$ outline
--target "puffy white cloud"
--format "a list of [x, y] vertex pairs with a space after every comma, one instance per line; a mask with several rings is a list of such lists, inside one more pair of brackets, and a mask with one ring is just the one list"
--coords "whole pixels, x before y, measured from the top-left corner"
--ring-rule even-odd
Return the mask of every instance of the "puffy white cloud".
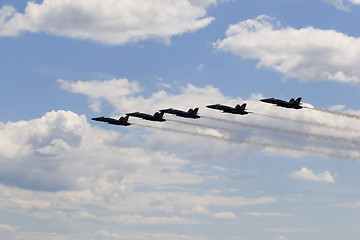
[[[232, 193], [230, 197], [222, 192], [205, 191], [208, 189], [198, 190], [205, 180], [215, 174], [220, 174], [219, 168], [213, 165], [209, 167], [186, 160], [179, 146], [171, 154], [152, 145], [154, 134], [133, 129], [132, 135], [149, 135], [149, 139], [136, 139], [120, 132], [103, 130], [89, 124], [85, 116], [80, 116], [72, 112], [59, 110], [47, 113], [40, 118], [26, 121], [0, 123], [1, 140], [9, 145], [0, 144], [0, 159], [2, 166], [0, 173], [0, 209], [11, 213], [22, 214], [35, 219], [54, 221], [71, 221], [75, 224], [89, 220], [103, 224], [115, 223], [137, 225], [190, 224], [205, 224], [217, 217], [232, 217], [228, 212], [217, 212], [224, 208], [236, 208], [251, 205], [267, 204], [277, 202], [276, 198], [266, 196], [250, 198]], [[158, 238], [154, 235], [128, 233], [120, 234], [100, 231], [94, 234], [55, 234], [39, 233], [23, 232], [16, 227], [4, 224], [0, 226], [0, 231], [10, 239], [31, 239], [107, 239], [101, 235], [107, 233], [110, 239], [159, 239], [169, 237], [173, 239], [191, 239], [191, 237], [160, 233]], [[206, 215], [207, 221], [199, 219], [199, 215]], [[184, 191], [184, 185], [192, 185]], [[6, 149], [13, 149], [10, 153]]]
[[44, 32], [56, 35], [79, 39], [88, 39], [107, 44], [123, 44], [150, 39], [159, 39], [168, 43], [173, 35], [180, 35], [187, 32], [192, 32], [205, 27], [213, 21], [214, 17], [206, 17], [206, 7], [217, 2], [208, 0], [200, 1], [178, 0], [149, 0], [145, 1], [137, 0], [80, 0], [76, 1], [68, 0], [45, 0], [40, 3], [32, 1], [28, 2], [24, 13], [19, 13], [12, 7], [8, 5], [3, 6], [0, 10], [0, 36], [16, 36], [23, 32]]
[[299, 78], [300, 80], [315, 81], [328, 80], [354, 84], [360, 84], [360, 71], [358, 67], [358, 62], [360, 62], [360, 39], [332, 30], [325, 30], [308, 27], [300, 29], [296, 29], [291, 27], [281, 27], [279, 22], [269, 16], [261, 15], [254, 19], [248, 19], [237, 24], [230, 25], [226, 32], [226, 38], [217, 40], [214, 46], [217, 50], [230, 52], [243, 58], [248, 59], [259, 59], [258, 67], [272, 69], [283, 74], [285, 78]]
[[114, 79], [106, 81], [97, 81], [95, 80], [88, 82], [79, 81], [75, 82], [71, 82], [60, 79], [57, 81], [61, 84], [61, 88], [70, 92], [75, 93], [79, 93], [84, 94], [90, 97], [89, 101], [92, 102], [90, 106], [93, 111], [97, 112], [101, 112], [101, 101], [102, 99], [107, 101], [114, 105], [119, 104], [124, 104], [124, 100], [128, 97], [140, 92], [141, 90], [139, 87], [137, 82], [130, 82], [126, 79]]
[[288, 174], [289, 177], [295, 179], [300, 179], [313, 181], [328, 182], [335, 182], [335, 179], [327, 170], [322, 173], [316, 174], [310, 169], [303, 167], [302, 169], [298, 171], [294, 171]]
[[[81, 116], [69, 111], [51, 111], [40, 118], [28, 121], [10, 122], [0, 124], [1, 141], [0, 148], [0, 160], [2, 164], [0, 181], [27, 188], [50, 189], [56, 190], [65, 189], [77, 189], [90, 184], [98, 185], [101, 190], [112, 192], [114, 185], [110, 184], [109, 188], [110, 179], [119, 184], [115, 187], [125, 191], [129, 187], [144, 183], [151, 186], [161, 186], [162, 178], [170, 178], [166, 184], [179, 183], [199, 183], [202, 179], [181, 169], [189, 163], [172, 154], [154, 151], [150, 156], [149, 149], [139, 149], [120, 138], [119, 133], [99, 129], [88, 124], [85, 116]], [[119, 147], [119, 144], [128, 144], [124, 147]], [[86, 168], [82, 168], [83, 164], [90, 165]], [[143, 174], [149, 171], [145, 178]]]

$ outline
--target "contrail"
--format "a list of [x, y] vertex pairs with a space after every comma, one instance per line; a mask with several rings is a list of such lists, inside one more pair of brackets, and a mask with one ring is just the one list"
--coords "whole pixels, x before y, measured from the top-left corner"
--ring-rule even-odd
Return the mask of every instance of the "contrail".
[[349, 138], [340, 137], [311, 133], [307, 133], [294, 130], [285, 129], [268, 126], [260, 125], [259, 124], [247, 123], [238, 121], [223, 119], [211, 117], [202, 116], [202, 117], [213, 120], [223, 122], [254, 128], [255, 128], [272, 131], [276, 132], [280, 132], [290, 134], [301, 136], [308, 138], [313, 138], [330, 141], [337, 142], [345, 142], [349, 143], [353, 145], [360, 145], [360, 142], [355, 140], [347, 139]]
[[166, 120], [170, 121], [186, 125], [199, 127], [212, 129], [217, 130], [221, 130], [229, 132], [234, 132], [234, 130], [232, 129], [222, 127], [218, 126], [213, 126], [204, 124], [188, 122], [177, 120], [172, 119], [168, 119]]
[[294, 119], [278, 116], [270, 115], [259, 113], [254, 113], [254, 114], [265, 117], [281, 120], [299, 124], [304, 124], [313, 126], [326, 128], [333, 129], [339, 131], [345, 131], [350, 133], [359, 134], [360, 134], [360, 130], [355, 129], [351, 128], [347, 128], [331, 125], [324, 123], [310, 122], [310, 121]]
[[165, 131], [177, 133], [193, 136], [195, 136], [214, 139], [224, 141], [237, 143], [242, 144], [255, 145], [265, 147], [269, 147], [275, 149], [281, 150], [285, 150], [297, 152], [310, 154], [327, 157], [342, 158], [344, 159], [357, 160], [360, 158], [358, 157], [354, 157], [354, 156], [338, 154], [324, 151], [320, 151], [312, 149], [304, 148], [298, 148], [274, 144], [255, 141], [251, 140], [247, 141], [242, 141], [238, 139], [230, 138], [222, 136], [218, 136], [207, 134], [192, 132], [176, 129], [159, 127], [142, 124], [132, 124], [139, 126], [153, 129]]
[[336, 115], [341, 116], [342, 116], [355, 119], [360, 120], [360, 116], [359, 115], [355, 115], [346, 113], [339, 112], [327, 110], [314, 108], [307, 107], [303, 107], [305, 108], [318, 111], [327, 113]]

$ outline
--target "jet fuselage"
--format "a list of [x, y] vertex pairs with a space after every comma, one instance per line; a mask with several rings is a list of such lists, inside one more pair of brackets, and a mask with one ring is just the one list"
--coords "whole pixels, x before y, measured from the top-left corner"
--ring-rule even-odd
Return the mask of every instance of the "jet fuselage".
[[286, 101], [278, 99], [272, 98], [264, 99], [259, 100], [266, 103], [276, 104], [274, 105], [284, 107], [286, 108], [301, 109], [304, 107], [300, 106], [301, 97], [300, 99], [300, 97], [296, 100], [292, 99], [289, 100], [291, 101]]
[[245, 107], [235, 107], [235, 108], [228, 106], [219, 104], [215, 104], [213, 105], [209, 105], [205, 107], [218, 110], [224, 111], [222, 112], [228, 113], [244, 115], [250, 113], [244, 110]]
[[127, 122], [128, 117], [121, 117], [119, 120], [111, 118], [103, 117], [98, 117], [96, 118], [92, 118], [92, 120], [96, 121], [107, 122], [109, 124], [115, 125], [130, 126], [131, 124]]
[[151, 121], [156, 121], [163, 122], [167, 120], [163, 118], [163, 113], [158, 113], [158, 112], [153, 115], [147, 114], [145, 113], [135, 112], [133, 113], [128, 113], [126, 114], [127, 116], [136, 117]]
[[165, 113], [174, 114], [174, 115], [186, 118], [191, 118], [196, 119], [201, 117], [197, 115], [197, 114], [192, 111], [189, 111], [193, 109], [191, 109], [187, 112], [171, 108], [167, 109], [160, 110], [160, 112]]

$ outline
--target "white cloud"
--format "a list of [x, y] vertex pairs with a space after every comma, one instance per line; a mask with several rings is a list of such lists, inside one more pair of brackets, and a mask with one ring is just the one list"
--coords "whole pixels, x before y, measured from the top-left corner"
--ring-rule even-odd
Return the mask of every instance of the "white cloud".
[[312, 233], [319, 232], [319, 230], [311, 228], [265, 228], [267, 229], [263, 229], [263, 231], [271, 232], [284, 233], [295, 233], [299, 232], [308, 233]]
[[[0, 171], [0, 209], [5, 212], [14, 213], [41, 220], [58, 221], [70, 221], [77, 223], [89, 220], [100, 223], [115, 223], [136, 225], [191, 224], [209, 223], [209, 216], [224, 218], [231, 218], [235, 216], [230, 212], [221, 211], [222, 208], [236, 208], [251, 205], [259, 205], [273, 203], [278, 199], [266, 196], [250, 198], [233, 193], [229, 197], [226, 191], [209, 192], [204, 181], [215, 173], [220, 174], [215, 165], [196, 167], [200, 164], [186, 160], [183, 154], [184, 150], [178, 145], [174, 146], [175, 151], [162, 151], [154, 142], [154, 133], [132, 128], [132, 134], [128, 135], [119, 132], [100, 129], [88, 123], [86, 118], [69, 111], [52, 111], [39, 118], [26, 121], [0, 123], [1, 140], [9, 145], [0, 144], [0, 159], [2, 167]], [[1, 232], [5, 232], [9, 239], [23, 239], [26, 234], [31, 239], [93, 239], [94, 235], [75, 234], [63, 235], [55, 234], [51, 237], [45, 233], [34, 233], [24, 232], [5, 224], [0, 226]], [[126, 234], [110, 233], [117, 239], [125, 239]], [[199, 219], [199, 215], [208, 215], [207, 221]], [[129, 239], [141, 239], [141, 234]], [[156, 239], [152, 235], [144, 239]], [[175, 234], [172, 239], [182, 238]], [[184, 191], [184, 185], [191, 186]], [[204, 183], [205, 188], [199, 190]], [[194, 144], [204, 144], [199, 141]], [[213, 214], [215, 208], [217, 213]]]
[[201, 71], [204, 69], [204, 64], [200, 64], [198, 67], [198, 70]]
[[101, 100], [103, 99], [109, 102], [114, 105], [117, 103], [124, 104], [124, 99], [135, 94], [141, 91], [136, 81], [130, 82], [126, 79], [114, 79], [106, 81], [97, 81], [95, 80], [88, 82], [79, 81], [75, 82], [71, 82], [60, 79], [57, 81], [61, 84], [61, 88], [68, 91], [72, 93], [79, 93], [84, 94], [90, 97], [89, 102], [90, 100], [91, 105], [90, 106], [93, 111], [97, 112], [101, 112]]
[[232, 219], [236, 218], [236, 215], [234, 213], [230, 212], [217, 212], [219, 213], [215, 213], [214, 216], [214, 217], [224, 219]]
[[360, 207], [360, 200], [359, 202], [351, 203], [347, 203], [336, 205], [340, 207], [350, 208], [354, 208], [359, 209]]
[[285, 237], [280, 235], [281, 236], [278, 236], [272, 239], [275, 240], [289, 240], [289, 239]]
[[14, 226], [6, 224], [0, 224], [0, 232], [13, 232], [19, 229], [21, 227], [17, 226]]
[[322, 173], [316, 174], [310, 169], [303, 167], [302, 169], [298, 171], [294, 171], [288, 174], [289, 177], [295, 179], [300, 179], [313, 181], [328, 182], [335, 182], [335, 179], [327, 170]]
[[[201, 182], [201, 178], [186, 172], [182, 169], [188, 162], [166, 152], [153, 151], [149, 154], [150, 149], [138, 149], [127, 143], [127, 147], [119, 148], [118, 144], [126, 143], [125, 139], [120, 140], [119, 133], [99, 129], [88, 124], [86, 118], [69, 111], [53, 111], [46, 114], [41, 118], [28, 121], [10, 122], [0, 125], [1, 140], [0, 149], [0, 160], [2, 164], [0, 181], [27, 188], [53, 189], [53, 190], [78, 188], [96, 180], [93, 184], [98, 185], [104, 191], [116, 190], [107, 187], [111, 179], [118, 184], [116, 188], [125, 190], [129, 187], [144, 183], [149, 185], [162, 186], [158, 185], [164, 177], [169, 179], [166, 184], [180, 183], [189, 184]], [[99, 171], [108, 167], [114, 170], [102, 172], [103, 177]], [[83, 163], [90, 166], [86, 168], [82, 168]], [[149, 171], [145, 178], [143, 173]], [[104, 159], [99, 162], [99, 158]], [[121, 160], [132, 159], [125, 161]]]
[[357, 64], [360, 60], [360, 39], [346, 35], [342, 33], [331, 30], [316, 29], [312, 27], [297, 29], [290, 27], [281, 27], [279, 22], [269, 16], [261, 15], [254, 19], [249, 19], [234, 25], [230, 25], [226, 32], [226, 38], [217, 40], [214, 46], [217, 50], [230, 52], [243, 58], [248, 59], [259, 59], [258, 67], [272, 69], [283, 74], [285, 78], [298, 78], [305, 81], [316, 81], [327, 80], [336, 81], [353, 84], [360, 84], [360, 71]]
[[2, 238], [5, 239], [28, 240], [46, 240], [50, 239], [57, 240], [166, 240], [170, 239], [177, 240], [205, 240], [208, 238], [201, 238], [183, 234], [162, 233], [140, 232], [120, 232], [122, 233], [107, 231], [109, 230], [99, 230], [91, 233], [91, 231], [84, 233], [76, 233], [68, 234], [40, 232], [28, 232], [22, 231], [3, 233]]
[[8, 5], [3, 6], [0, 10], [0, 36], [16, 36], [23, 32], [44, 32], [59, 36], [64, 36], [79, 39], [88, 39], [107, 44], [118, 45], [150, 39], [159, 39], [168, 43], [173, 35], [180, 35], [184, 33], [196, 31], [209, 25], [214, 19], [213, 17], [206, 17], [206, 7], [217, 2], [214, 0], [199, 0], [195, 1], [183, 0], [149, 0], [145, 1], [137, 0], [79, 0], [75, 1], [69, 0], [45, 0], [38, 4], [32, 1], [28, 2], [24, 13], [19, 13], [12, 7]]
[[177, 224], [175, 225], [191, 224], [189, 225], [196, 224], [203, 224], [204, 222], [188, 218], [178, 217], [179, 216], [165, 217], [145, 217], [138, 215], [119, 215], [117, 216], [111, 216], [101, 217], [100, 219], [101, 221], [117, 223], [124, 224], [130, 224], [151, 225], [172, 225]]
[[350, 11], [351, 4], [358, 5], [360, 5], [360, 1], [358, 0], [322, 0], [325, 2], [329, 3], [333, 5], [338, 9], [346, 11]]
[[272, 212], [250, 212], [246, 213], [246, 215], [256, 217], [291, 217], [294, 215], [284, 213]]

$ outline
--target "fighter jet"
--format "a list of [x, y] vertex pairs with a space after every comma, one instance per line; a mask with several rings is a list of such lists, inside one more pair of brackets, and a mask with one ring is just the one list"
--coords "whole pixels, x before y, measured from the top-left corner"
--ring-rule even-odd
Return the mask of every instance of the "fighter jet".
[[239, 114], [242, 115], [248, 114], [250, 112], [245, 111], [246, 103], [245, 103], [240, 106], [238, 103], [235, 107], [235, 108], [219, 104], [205, 106], [212, 109], [221, 110], [225, 113]]
[[115, 125], [129, 126], [132, 124], [128, 123], [128, 120], [129, 116], [125, 116], [127, 117], [120, 117], [118, 120], [116, 119], [111, 118], [103, 117], [92, 118], [92, 120], [97, 121], [107, 122], [107, 123]]
[[153, 115], [147, 114], [145, 113], [136, 112], [132, 113], [128, 113], [125, 115], [135, 117], [142, 118], [146, 120], [155, 121], [163, 122], [166, 121], [163, 117], [163, 114], [165, 113], [161, 113], [157, 112]]
[[199, 118], [201, 117], [197, 115], [199, 108], [192, 109], [190, 108], [187, 112], [171, 108], [167, 109], [160, 110], [161, 113], [165, 113], [174, 114], [177, 116], [183, 117], [186, 118], [192, 118], [194, 119]]
[[279, 99], [271, 98], [265, 99], [261, 99], [260, 101], [268, 103], [275, 104], [277, 106], [279, 106], [287, 108], [301, 109], [304, 107], [300, 106], [300, 102], [302, 98], [300, 97], [295, 100], [296, 99], [292, 98], [288, 101], [281, 100]]

